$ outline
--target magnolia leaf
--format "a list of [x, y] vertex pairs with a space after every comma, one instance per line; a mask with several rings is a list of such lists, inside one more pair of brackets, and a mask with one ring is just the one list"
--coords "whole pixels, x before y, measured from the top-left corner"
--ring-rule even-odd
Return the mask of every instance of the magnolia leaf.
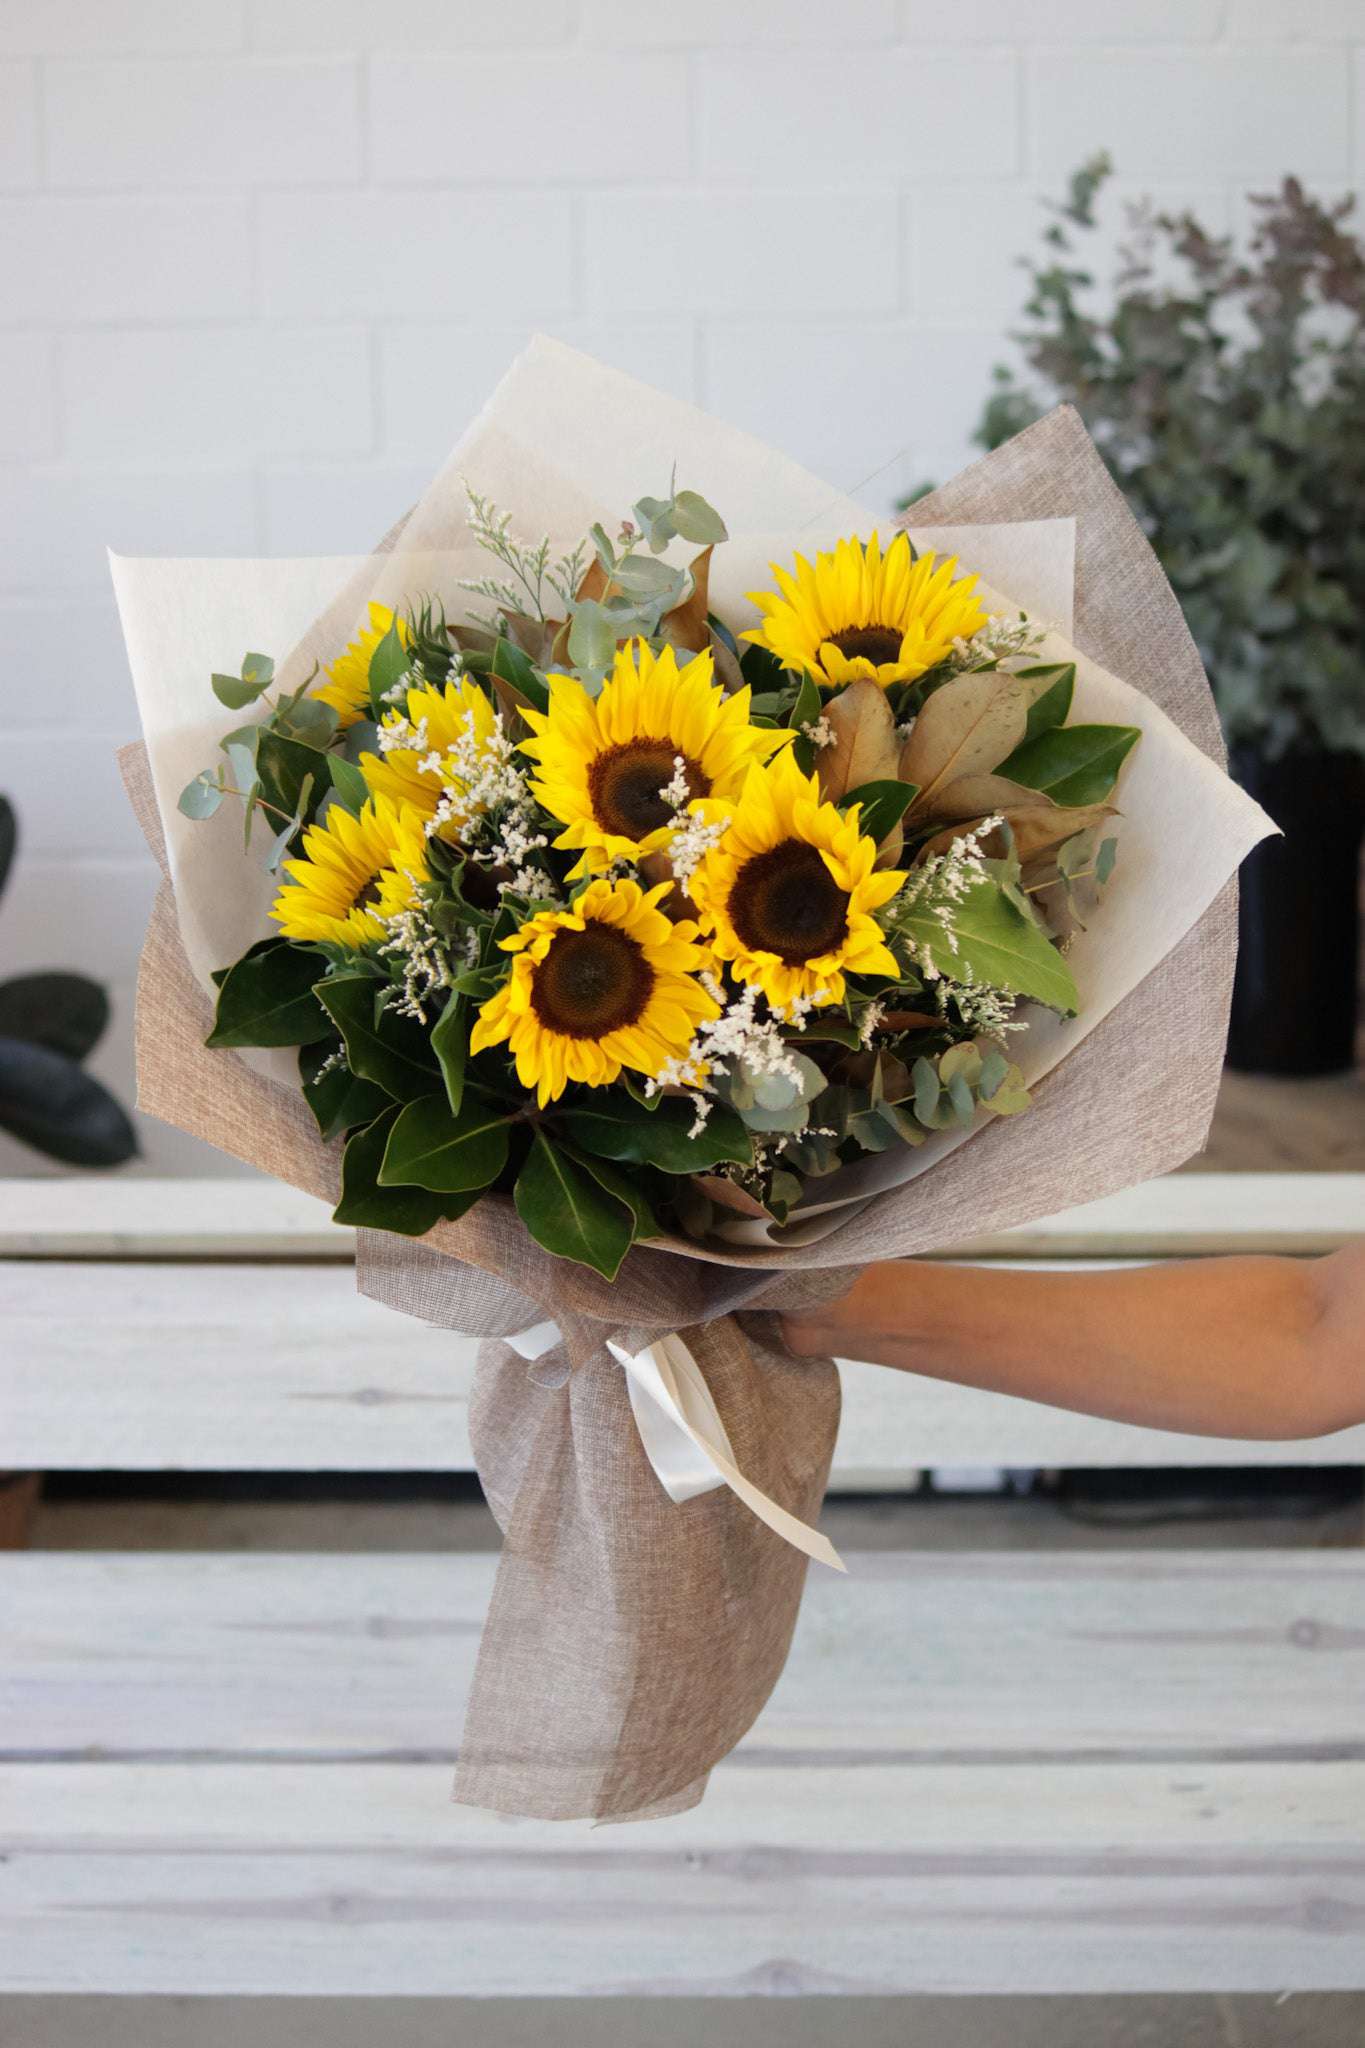
[[1070, 712], [1076, 677], [1075, 663], [1038, 665], [1016, 671], [1020, 680], [1028, 684], [1032, 693], [1027, 714], [1025, 740], [1032, 740], [1043, 732], [1063, 724]]
[[355, 1227], [380, 1229], [414, 1238], [425, 1235], [439, 1220], [455, 1220], [480, 1198], [482, 1188], [451, 1195], [432, 1193], [414, 1186], [383, 1187], [378, 1180], [379, 1171], [392, 1130], [401, 1112], [395, 1104], [349, 1138], [342, 1158], [342, 1196], [333, 1214], [334, 1222]]
[[910, 814], [912, 820], [935, 816], [934, 802], [940, 791], [962, 777], [991, 772], [1018, 746], [1026, 727], [1029, 687], [1009, 674], [997, 670], [967, 673], [943, 685], [925, 700], [899, 758], [900, 779], [918, 784], [919, 790]]
[[328, 1035], [328, 1023], [314, 990], [326, 969], [322, 958], [317, 953], [278, 939], [252, 949], [229, 969], [219, 987], [214, 1026], [205, 1043], [211, 1048], [282, 1047], [308, 1045]]
[[1079, 998], [1067, 962], [1041, 929], [1010, 901], [1004, 889], [992, 878], [975, 883], [951, 911], [952, 938], [946, 933], [932, 903], [906, 910], [898, 919], [899, 928], [932, 959], [939, 972], [954, 980], [983, 982], [1044, 1003], [1064, 1014], [1075, 1015]]
[[840, 807], [847, 812], [855, 805], [860, 806], [859, 829], [862, 835], [873, 839], [881, 848], [900, 831], [900, 821], [916, 794], [915, 786], [895, 779], [864, 784], [856, 788], [842, 802]]
[[352, 1075], [343, 1058], [335, 1059], [338, 1049], [334, 1042], [325, 1041], [299, 1050], [299, 1067], [302, 1093], [317, 1122], [321, 1137], [327, 1142], [346, 1131], [368, 1124], [389, 1107], [389, 1098], [376, 1085]]
[[[920, 861], [947, 850], [955, 840], [980, 829], [992, 815], [1002, 817], [1010, 830], [1016, 855], [1022, 865], [1048, 853], [1078, 831], [1112, 814], [1106, 804], [1069, 809], [1056, 805], [1050, 797], [999, 775], [964, 777], [945, 788], [935, 803], [933, 817], [955, 820], [918, 848]], [[985, 844], [989, 847], [999, 834], [988, 835]]]
[[815, 767], [823, 797], [837, 803], [865, 784], [913, 778], [897, 775], [898, 744], [894, 717], [885, 692], [869, 678], [859, 678], [829, 700], [823, 714], [834, 735], [833, 743], [819, 749]]
[[693, 1136], [698, 1111], [690, 1100], [664, 1099], [655, 1110], [643, 1111], [638, 1103], [596, 1090], [583, 1105], [563, 1111], [562, 1121], [567, 1134], [584, 1150], [623, 1164], [647, 1164], [673, 1174], [687, 1174], [724, 1162], [750, 1164], [754, 1153], [741, 1119], [731, 1108], [713, 1103], [703, 1128]]
[[349, 1066], [359, 1077], [373, 1081], [397, 1102], [413, 1101], [431, 1093], [438, 1081], [426, 1033], [414, 1020], [399, 1016], [391, 1007], [379, 1007], [384, 985], [368, 974], [338, 975], [320, 984], [316, 993], [344, 1040]]
[[450, 1111], [457, 1115], [461, 1107], [469, 1038], [469, 1027], [463, 1003], [459, 995], [452, 994], [430, 1033], [430, 1046], [439, 1063]]
[[[706, 650], [711, 638], [709, 615], [709, 571], [713, 549], [709, 545], [695, 556], [688, 566], [689, 583], [682, 596], [662, 618], [660, 628], [664, 638], [680, 650], [693, 654]], [[736, 664], [735, 682], [740, 681]]]
[[693, 1175], [692, 1184], [718, 1206], [740, 1215], [756, 1219], [767, 1219], [770, 1213], [759, 1200], [732, 1180], [722, 1175]]
[[371, 655], [368, 673], [368, 684], [371, 710], [378, 721], [393, 704], [386, 694], [398, 685], [409, 669], [409, 655], [398, 630], [398, 622], [396, 614]]
[[634, 1208], [607, 1191], [592, 1174], [537, 1128], [514, 1188], [514, 1204], [532, 1237], [550, 1253], [588, 1266], [610, 1280], [614, 1279], [632, 1242], [636, 1218]]
[[609, 1194], [626, 1206], [633, 1215], [633, 1237], [636, 1241], [661, 1234], [659, 1221], [645, 1196], [627, 1175], [600, 1158], [580, 1152], [571, 1146], [561, 1146], [561, 1152], [589, 1174]]
[[1057, 727], [1021, 744], [1002, 762], [1002, 771], [1029, 787], [1049, 795], [1053, 801], [1072, 809], [1101, 803], [1111, 795], [1124, 760], [1140, 735], [1140, 728], [1114, 725], [1078, 725]]
[[453, 1112], [444, 1094], [433, 1094], [407, 1103], [392, 1127], [377, 1177], [381, 1186], [414, 1185], [435, 1193], [450, 1194], [488, 1187], [501, 1171], [508, 1157], [510, 1120], [502, 1109], [469, 1092], [458, 1113]]

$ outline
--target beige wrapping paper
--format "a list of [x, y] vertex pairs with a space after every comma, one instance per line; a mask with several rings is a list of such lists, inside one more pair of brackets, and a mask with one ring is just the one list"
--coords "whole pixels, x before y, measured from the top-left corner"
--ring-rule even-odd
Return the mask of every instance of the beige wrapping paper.
[[[678, 1811], [700, 1799], [710, 1769], [750, 1727], [782, 1669], [807, 1566], [724, 1487], [675, 1506], [647, 1463], [608, 1336], [635, 1350], [659, 1334], [680, 1330], [704, 1371], [745, 1474], [805, 1521], [818, 1515], [838, 1421], [838, 1384], [833, 1362], [793, 1360], [764, 1306], [837, 1294], [867, 1261], [919, 1252], [1099, 1197], [1176, 1166], [1204, 1144], [1221, 1068], [1235, 946], [1235, 882], [1228, 883], [1169, 955], [1046, 1074], [1027, 1116], [988, 1122], [923, 1178], [874, 1196], [808, 1247], [706, 1245], [674, 1239], [632, 1250], [615, 1284], [545, 1254], [529, 1240], [508, 1199], [490, 1196], [419, 1243], [362, 1230], [357, 1247], [360, 1290], [408, 1315], [483, 1338], [470, 1419], [476, 1463], [505, 1540], [460, 1748], [456, 1799], [516, 1814], [622, 1820]], [[1207, 681], [1171, 590], [1075, 413], [1060, 408], [916, 508], [916, 523], [1076, 520], [1075, 643], [1099, 663], [1136, 681], [1214, 763], [1223, 757]], [[338, 1182], [338, 1149], [321, 1145], [301, 1097], [233, 1055], [204, 1050], [210, 1005], [184, 954], [168, 884], [149, 927], [139, 982], [137, 1048], [140, 1107], [281, 1179], [331, 1199]], [[560, 1349], [530, 1368], [499, 1339], [549, 1317], [564, 1333]], [[154, 847], [161, 833], [144, 751], [123, 754], [131, 794]]]

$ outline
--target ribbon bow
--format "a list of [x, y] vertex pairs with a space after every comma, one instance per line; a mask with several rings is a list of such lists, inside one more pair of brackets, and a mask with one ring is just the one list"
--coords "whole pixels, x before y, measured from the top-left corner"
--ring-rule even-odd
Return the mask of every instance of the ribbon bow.
[[[698, 1363], [682, 1337], [671, 1332], [634, 1354], [610, 1339], [605, 1346], [625, 1371], [631, 1406], [646, 1456], [669, 1497], [678, 1503], [727, 1484], [761, 1521], [804, 1554], [841, 1572], [847, 1569], [829, 1540], [776, 1503], [738, 1469], [731, 1440]], [[523, 1358], [535, 1361], [558, 1345], [561, 1334], [557, 1324], [545, 1321], [504, 1340]]]

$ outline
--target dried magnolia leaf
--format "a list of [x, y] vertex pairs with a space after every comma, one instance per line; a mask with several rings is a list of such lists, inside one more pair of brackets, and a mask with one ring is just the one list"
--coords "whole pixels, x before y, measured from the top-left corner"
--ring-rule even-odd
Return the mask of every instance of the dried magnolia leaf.
[[[982, 827], [990, 816], [1001, 816], [1008, 824], [1018, 859], [1024, 865], [1049, 855], [1069, 839], [1114, 813], [1113, 807], [1102, 804], [1080, 807], [1061, 807], [1042, 794], [999, 776], [962, 777], [943, 791], [933, 806], [932, 818], [947, 820], [943, 829], [918, 848], [918, 858], [922, 860], [946, 850], [957, 839]], [[997, 830], [987, 835], [982, 845], [988, 854], [998, 856], [1006, 851], [1004, 833]]]
[[919, 713], [899, 759], [900, 778], [918, 785], [918, 794], [908, 816], [913, 820], [936, 815], [935, 800], [940, 791], [959, 778], [989, 773], [1014, 750], [1025, 734], [1030, 696], [1029, 686], [1000, 671], [984, 671], [960, 676], [932, 693]]
[[716, 678], [728, 694], [743, 688], [744, 680], [738, 659], [730, 647], [722, 638], [708, 628], [707, 644], [712, 652]]
[[943, 1028], [944, 1020], [943, 1015], [907, 1009], [896, 1009], [883, 1012], [876, 1027], [880, 1031], [896, 1031], [937, 1030]]
[[691, 1185], [704, 1194], [717, 1205], [747, 1217], [766, 1218], [770, 1212], [755, 1198], [724, 1175], [694, 1174], [689, 1177]]
[[897, 779], [898, 745], [894, 719], [885, 692], [871, 679], [858, 679], [830, 700], [823, 715], [834, 735], [833, 742], [819, 750], [815, 766], [823, 796], [835, 803], [868, 782]]
[[688, 566], [691, 579], [690, 593], [661, 619], [662, 636], [678, 649], [694, 655], [709, 645], [708, 600], [709, 570], [713, 547], [708, 546], [695, 556]]

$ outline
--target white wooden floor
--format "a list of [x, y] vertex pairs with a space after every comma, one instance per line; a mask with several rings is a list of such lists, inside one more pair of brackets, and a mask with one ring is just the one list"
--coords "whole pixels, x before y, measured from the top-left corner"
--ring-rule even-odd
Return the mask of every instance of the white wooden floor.
[[694, 1813], [644, 1828], [510, 1823], [448, 1805], [451, 1756], [493, 1566], [488, 1557], [11, 1555], [0, 1559], [8, 1664], [0, 1713], [0, 1991], [230, 1992], [424, 1995], [1328, 1990], [1358, 1987], [1365, 1953], [1365, 1582], [1350, 1552], [1172, 1556], [856, 1556], [849, 1581], [812, 1576], [796, 1648], [773, 1704]]

